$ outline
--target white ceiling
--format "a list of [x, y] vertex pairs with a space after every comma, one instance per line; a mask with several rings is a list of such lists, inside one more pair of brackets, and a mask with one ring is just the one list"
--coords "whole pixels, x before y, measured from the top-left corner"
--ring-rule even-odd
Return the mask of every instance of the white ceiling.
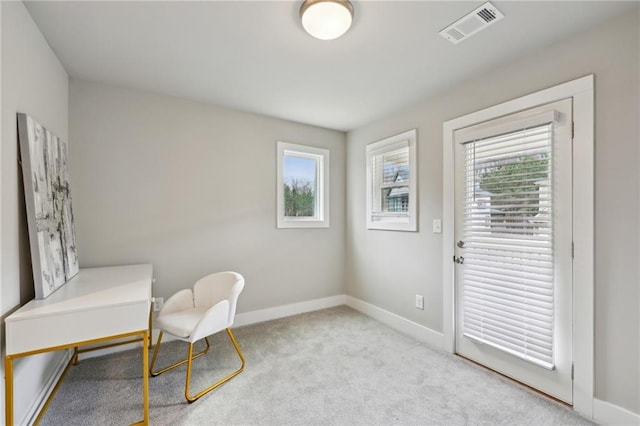
[[540, 48], [618, 14], [635, 12], [636, 2], [591, 1], [587, 2], [553, 2], [492, 1], [506, 18], [458, 45], [453, 45], [438, 35], [438, 31], [485, 2], [370, 1], [352, 0], [355, 11], [354, 25], [346, 35], [334, 41], [318, 41], [303, 31], [298, 15], [301, 1], [104, 2], [84, 1], [58, 2], [26, 2], [27, 8], [68, 72], [73, 77], [184, 97], [223, 106], [339, 130], [353, 129], [421, 100], [459, 82]]

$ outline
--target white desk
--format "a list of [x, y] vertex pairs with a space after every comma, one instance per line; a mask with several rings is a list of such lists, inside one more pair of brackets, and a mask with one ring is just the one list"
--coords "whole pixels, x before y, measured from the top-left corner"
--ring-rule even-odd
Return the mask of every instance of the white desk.
[[5, 397], [6, 425], [13, 425], [13, 359], [45, 352], [77, 347], [81, 345], [103, 342], [107, 340], [138, 336], [142, 336], [143, 346], [143, 407], [144, 415], [143, 424], [148, 424], [148, 359], [149, 323], [152, 277], [152, 264], [81, 269], [79, 273], [62, 287], [45, 299], [31, 301], [6, 318]]

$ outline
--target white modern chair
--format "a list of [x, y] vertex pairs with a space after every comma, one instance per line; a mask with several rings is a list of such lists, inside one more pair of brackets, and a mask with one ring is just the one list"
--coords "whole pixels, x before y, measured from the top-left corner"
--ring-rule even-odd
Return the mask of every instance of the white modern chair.
[[[245, 360], [236, 340], [230, 328], [234, 321], [237, 300], [244, 286], [244, 279], [240, 274], [233, 272], [220, 272], [203, 277], [194, 284], [193, 289], [183, 289], [168, 299], [158, 314], [154, 324], [160, 331], [157, 343], [154, 349], [150, 367], [150, 375], [156, 376], [181, 365], [187, 363], [185, 394], [186, 399], [190, 403], [238, 375], [244, 370]], [[210, 345], [208, 337], [225, 329], [241, 361], [241, 367], [195, 395], [190, 395], [190, 385], [192, 361], [208, 352]], [[153, 371], [154, 366], [164, 332], [178, 339], [189, 343], [188, 358], [157, 371]], [[194, 343], [202, 339], [206, 341], [206, 349], [194, 355], [193, 350]]]

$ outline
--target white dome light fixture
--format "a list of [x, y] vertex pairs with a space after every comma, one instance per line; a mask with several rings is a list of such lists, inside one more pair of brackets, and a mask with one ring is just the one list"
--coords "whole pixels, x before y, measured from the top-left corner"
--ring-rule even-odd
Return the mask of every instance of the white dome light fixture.
[[347, 0], [305, 0], [300, 9], [300, 14], [303, 27], [309, 34], [318, 39], [325, 40], [333, 40], [343, 35], [350, 28], [353, 18], [354, 13], [352, 4]]

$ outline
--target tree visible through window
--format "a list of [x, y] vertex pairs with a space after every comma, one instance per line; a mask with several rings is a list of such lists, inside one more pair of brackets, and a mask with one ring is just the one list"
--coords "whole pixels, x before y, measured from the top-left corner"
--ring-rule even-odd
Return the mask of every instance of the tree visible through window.
[[550, 159], [547, 153], [531, 155], [519, 155], [498, 160], [490, 160], [481, 165], [476, 166], [479, 177], [479, 191], [476, 191], [476, 202], [483, 202], [483, 209], [488, 210], [491, 228], [498, 229], [503, 233], [519, 234], [523, 230], [536, 228], [536, 224], [547, 224], [551, 219], [548, 214], [550, 175]]
[[285, 154], [284, 159], [283, 183], [284, 187], [284, 213], [286, 217], [311, 217], [315, 216], [315, 204], [317, 181], [317, 163], [315, 159]]

